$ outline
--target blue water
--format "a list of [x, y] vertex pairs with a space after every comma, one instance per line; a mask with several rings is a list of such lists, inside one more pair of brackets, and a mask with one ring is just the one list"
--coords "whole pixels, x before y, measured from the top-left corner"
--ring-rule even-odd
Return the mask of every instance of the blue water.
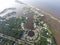
[[57, 14], [53, 16], [56, 16], [54, 17], [60, 18], [60, 0], [20, 0], [25, 3], [30, 4], [38, 8], [41, 8], [46, 9], [52, 12], [55, 12]]
[[43, 6], [50, 9], [55, 10], [58, 12], [60, 12], [60, 0], [22, 0], [23, 2], [34, 5], [39, 6]]
[[[60, 19], [60, 0], [18, 0], [21, 1], [24, 3], [29, 4], [33, 6], [41, 9], [42, 8], [44, 10], [46, 10], [50, 12], [54, 13], [54, 16]], [[0, 12], [4, 9], [10, 7], [18, 7], [16, 3], [15, 4], [15, 0], [0, 0]]]

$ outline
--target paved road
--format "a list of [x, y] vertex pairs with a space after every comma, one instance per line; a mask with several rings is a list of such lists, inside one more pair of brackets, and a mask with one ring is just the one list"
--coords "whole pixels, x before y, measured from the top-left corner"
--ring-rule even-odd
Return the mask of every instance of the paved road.
[[17, 39], [13, 37], [0, 33], [0, 37], [1, 37], [14, 41], [19, 44], [21, 44], [22, 42], [26, 42], [24, 41], [19, 40], [21, 39]]

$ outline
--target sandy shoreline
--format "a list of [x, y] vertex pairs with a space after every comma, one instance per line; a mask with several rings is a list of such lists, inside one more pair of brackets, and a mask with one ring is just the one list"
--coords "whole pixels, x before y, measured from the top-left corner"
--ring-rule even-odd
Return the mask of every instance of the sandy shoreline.
[[[60, 45], [60, 23], [56, 20], [55, 20], [49, 16], [47, 15], [49, 14], [47, 14], [43, 12], [42, 12], [45, 16], [45, 17], [44, 21], [48, 24], [56, 40], [57, 44], [58, 45]], [[41, 12], [41, 11], [40, 10], [40, 12]]]

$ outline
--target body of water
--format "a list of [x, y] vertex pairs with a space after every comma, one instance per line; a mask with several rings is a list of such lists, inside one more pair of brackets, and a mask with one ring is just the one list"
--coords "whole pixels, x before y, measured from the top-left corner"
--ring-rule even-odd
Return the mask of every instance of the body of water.
[[[60, 19], [60, 0], [17, 0], [22, 2], [28, 4], [29, 4], [33, 6], [41, 9], [42, 7], [42, 9], [48, 11], [46, 12], [51, 12], [55, 14], [52, 16], [58, 17], [56, 18]], [[13, 7], [17, 7], [17, 4], [15, 2], [16, 0], [0, 0], [0, 12], [6, 8]]]
[[44, 10], [48, 11], [52, 13], [54, 13], [53, 17], [54, 16], [58, 18], [59, 20], [60, 18], [60, 0], [19, 0], [27, 4], [29, 4], [33, 6], [38, 8], [42, 8]]

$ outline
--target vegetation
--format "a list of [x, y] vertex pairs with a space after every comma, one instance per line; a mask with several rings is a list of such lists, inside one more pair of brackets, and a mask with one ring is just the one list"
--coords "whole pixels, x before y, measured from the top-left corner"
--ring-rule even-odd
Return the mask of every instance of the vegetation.
[[15, 45], [13, 44], [18, 45], [20, 45], [11, 40], [9, 40], [5, 38], [0, 37], [0, 45]]
[[[6, 35], [11, 36], [17, 39], [21, 39], [23, 35], [25, 30], [22, 29], [21, 24], [22, 23], [26, 23], [25, 17], [21, 17], [17, 18], [15, 17], [13, 17], [5, 20], [4, 18], [0, 18], [0, 33], [2, 33]], [[40, 32], [40, 40], [36, 42], [35, 41], [35, 45], [46, 45], [51, 44], [52, 45], [56, 45], [56, 41], [55, 43], [54, 38], [52, 34], [48, 28], [47, 26], [47, 29], [44, 25], [43, 26], [44, 22], [42, 22], [37, 19], [33, 22], [36, 23], [37, 27], [40, 26], [42, 27], [42, 30]], [[7, 39], [3, 38], [3, 41], [2, 41], [1, 45], [5, 45], [3, 44], [8, 45], [9, 42], [9, 45], [13, 45], [14, 42]], [[48, 38], [51, 42], [47, 41]], [[23, 45], [21, 44], [16, 44], [19, 45]], [[2, 38], [0, 38], [0, 42], [1, 40]], [[45, 30], [45, 28], [46, 28], [46, 29]]]
[[42, 27], [42, 29], [40, 31], [40, 40], [35, 43], [35, 45], [56, 45], [56, 43], [53, 37], [52, 33], [46, 24], [42, 21], [36, 16], [35, 20], [34, 21], [34, 22], [38, 28], [38, 26]]
[[0, 33], [2, 33], [16, 38], [19, 39], [21, 38], [24, 32], [24, 31], [21, 27], [21, 23], [26, 21], [25, 20], [24, 18], [19, 18], [13, 17], [5, 21], [2, 21], [2, 24], [0, 21]]

